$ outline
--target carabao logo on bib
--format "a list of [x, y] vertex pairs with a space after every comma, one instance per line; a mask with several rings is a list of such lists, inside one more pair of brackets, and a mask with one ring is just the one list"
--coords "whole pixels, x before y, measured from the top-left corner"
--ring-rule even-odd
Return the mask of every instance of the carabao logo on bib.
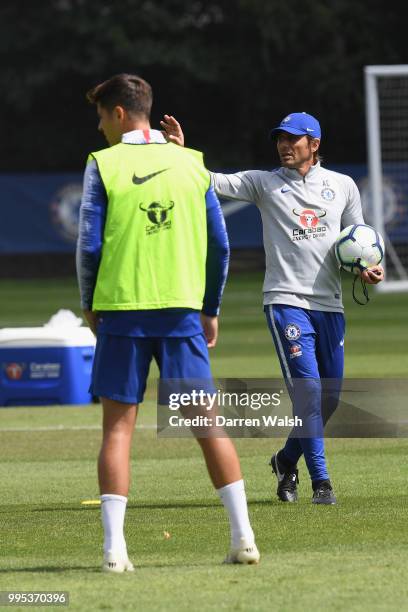
[[146, 226], [146, 234], [149, 235], [154, 234], [158, 232], [162, 229], [171, 229], [171, 220], [168, 219], [168, 212], [173, 209], [175, 203], [171, 201], [166, 204], [163, 204], [159, 202], [152, 202], [147, 208], [142, 202], [139, 206], [140, 210], [147, 212], [148, 220], [154, 225]]

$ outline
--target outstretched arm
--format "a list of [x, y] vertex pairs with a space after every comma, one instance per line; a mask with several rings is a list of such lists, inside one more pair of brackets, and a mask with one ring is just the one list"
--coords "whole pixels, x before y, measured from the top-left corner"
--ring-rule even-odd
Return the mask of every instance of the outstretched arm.
[[[224, 174], [221, 172], [210, 172], [212, 185], [216, 194], [222, 198], [227, 198], [230, 200], [242, 200], [246, 202], [254, 202], [257, 204], [259, 200], [258, 178], [259, 170], [248, 170], [245, 172], [237, 172], [234, 174]], [[163, 129], [163, 134], [167, 141], [184, 147], [184, 135], [180, 125], [176, 118], [171, 115], [164, 115], [163, 121], [159, 122]]]
[[[257, 203], [259, 199], [259, 191], [257, 187], [259, 171], [246, 171], [233, 174], [214, 173], [210, 171], [212, 185], [216, 193], [219, 197]], [[174, 116], [164, 115], [164, 119], [160, 122], [163, 129], [162, 133], [167, 140], [181, 146], [185, 145], [184, 135], [180, 123], [176, 120]]]

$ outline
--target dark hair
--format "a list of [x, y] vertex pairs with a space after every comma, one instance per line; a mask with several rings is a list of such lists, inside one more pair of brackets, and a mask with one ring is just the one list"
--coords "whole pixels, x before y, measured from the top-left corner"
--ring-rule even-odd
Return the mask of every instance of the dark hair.
[[[319, 149], [313, 153], [313, 157], [314, 163], [321, 162], [323, 161], [323, 157], [319, 154]], [[312, 136], [307, 136], [310, 144], [316, 138], [310, 137]]]
[[136, 75], [126, 74], [124, 73], [116, 75], [92, 88], [87, 94], [88, 101], [93, 104], [99, 104], [104, 108], [110, 111], [116, 106], [121, 106], [128, 112], [132, 114], [143, 115], [149, 119], [151, 110], [153, 94], [150, 84]]

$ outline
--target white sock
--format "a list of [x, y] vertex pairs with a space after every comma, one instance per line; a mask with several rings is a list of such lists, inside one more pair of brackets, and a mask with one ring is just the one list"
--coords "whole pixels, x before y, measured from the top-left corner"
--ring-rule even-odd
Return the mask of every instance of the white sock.
[[127, 498], [123, 496], [114, 494], [104, 494], [100, 496], [102, 513], [102, 520], [104, 531], [104, 552], [126, 553], [126, 544], [124, 536], [124, 521], [126, 509]]
[[231, 541], [232, 547], [236, 548], [240, 546], [240, 540], [243, 536], [249, 544], [254, 544], [254, 535], [249, 520], [246, 496], [243, 479], [224, 486], [216, 491], [228, 513], [231, 532]]

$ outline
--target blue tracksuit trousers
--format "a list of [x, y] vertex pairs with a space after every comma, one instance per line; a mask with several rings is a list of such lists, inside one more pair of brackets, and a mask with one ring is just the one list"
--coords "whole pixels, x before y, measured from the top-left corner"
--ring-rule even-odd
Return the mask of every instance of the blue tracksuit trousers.
[[287, 387], [293, 403], [293, 413], [303, 419], [305, 437], [289, 436], [280, 458], [295, 466], [303, 453], [312, 482], [329, 479], [326, 463], [324, 448], [323, 427], [336, 408], [338, 403], [344, 367], [344, 343], [345, 321], [343, 313], [312, 310], [281, 304], [264, 306], [269, 328], [271, 332]]

